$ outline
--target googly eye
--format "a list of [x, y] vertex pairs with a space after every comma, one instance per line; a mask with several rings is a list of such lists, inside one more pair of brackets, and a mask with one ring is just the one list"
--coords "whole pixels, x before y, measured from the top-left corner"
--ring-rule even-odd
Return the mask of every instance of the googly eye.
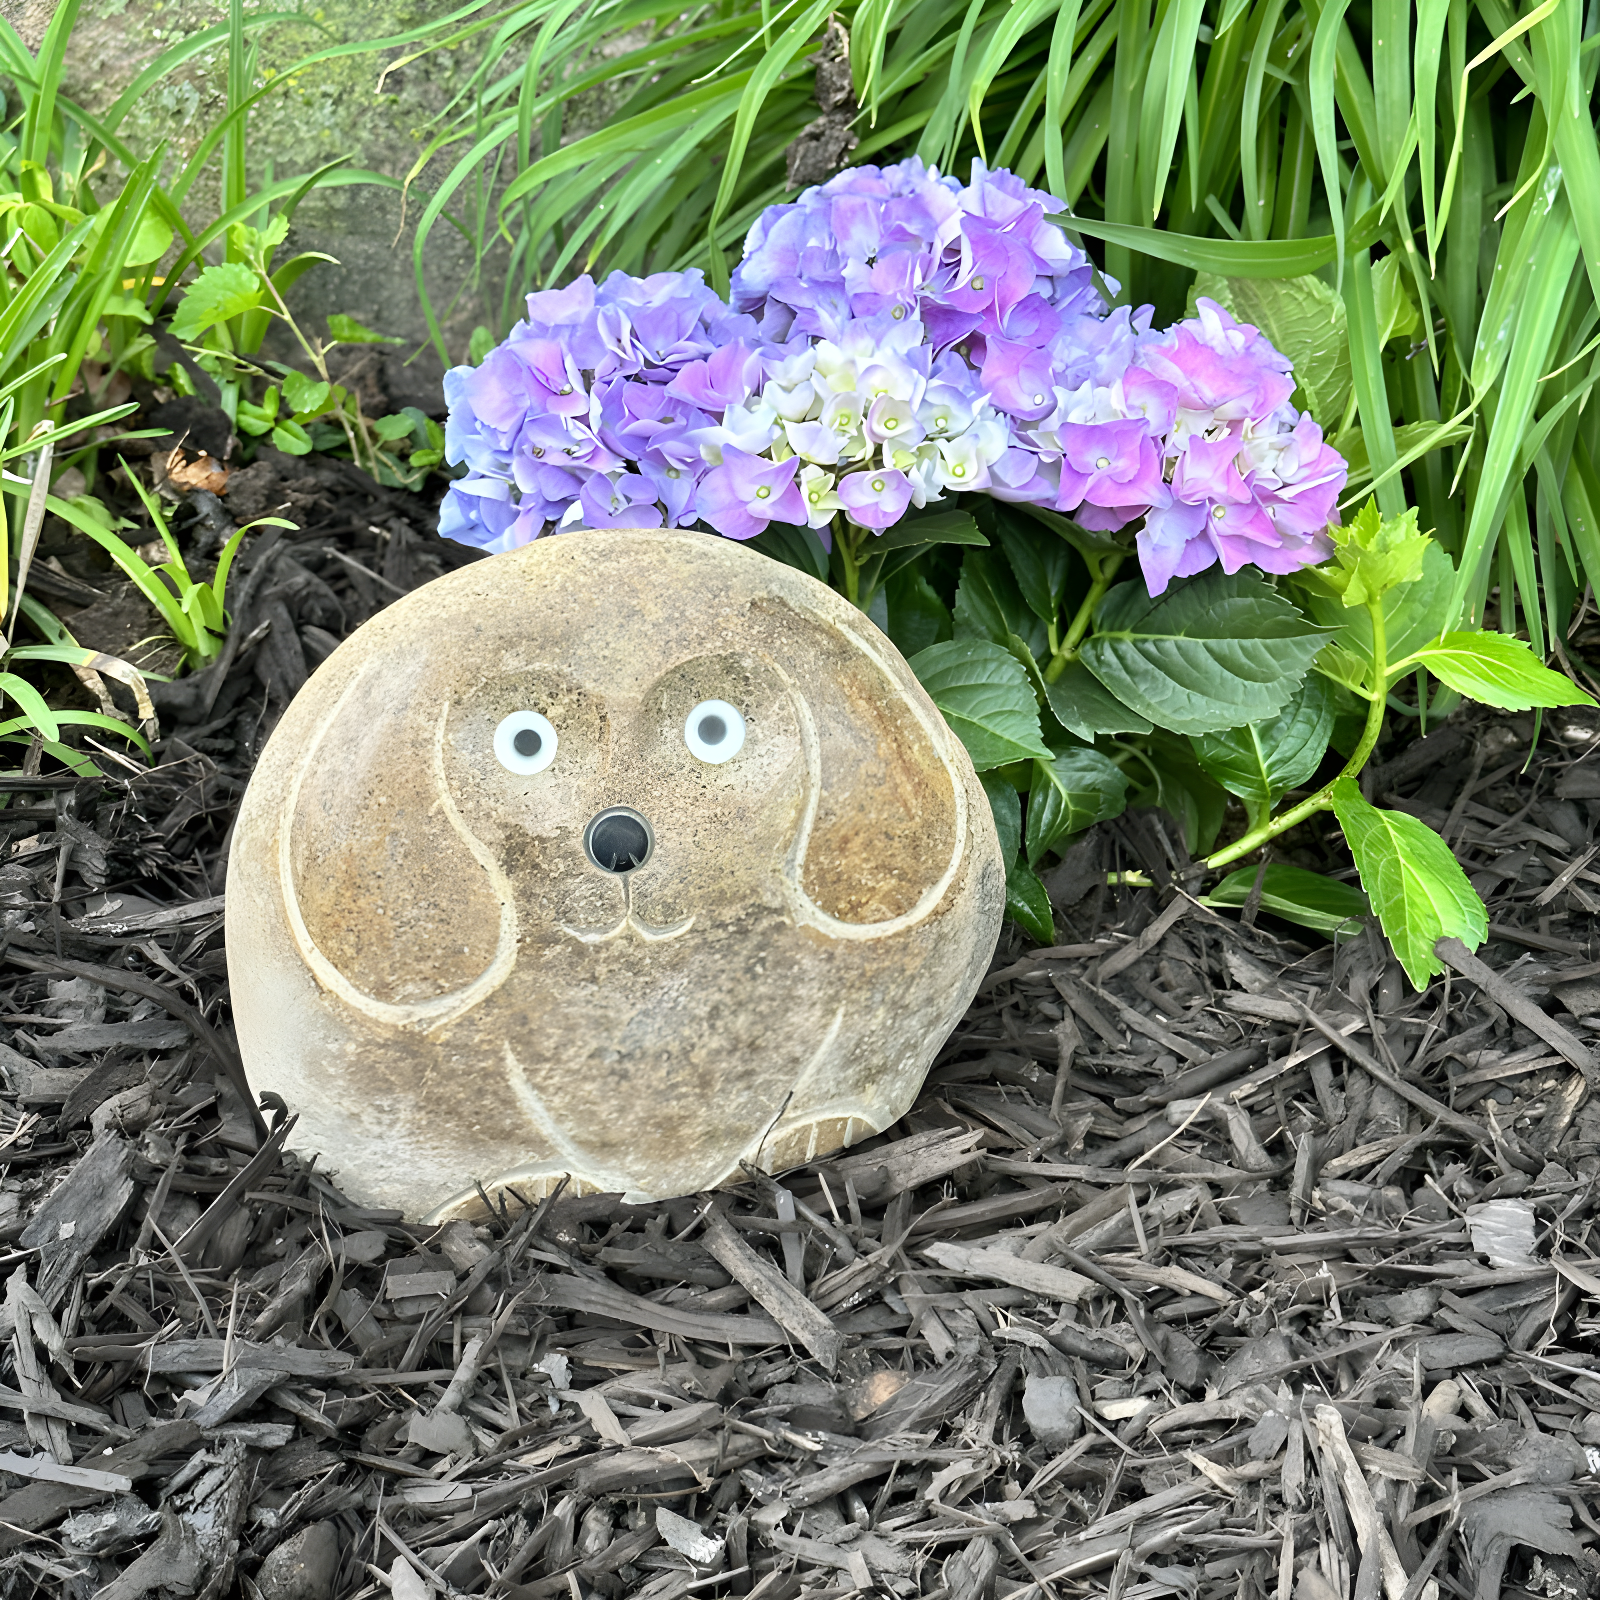
[[689, 750], [697, 759], [709, 764], [721, 764], [736, 756], [742, 748], [746, 734], [746, 725], [742, 714], [729, 703], [719, 700], [709, 700], [697, 704], [687, 716], [684, 731], [685, 742]]
[[538, 773], [550, 766], [556, 755], [559, 742], [557, 732], [547, 718], [535, 711], [521, 710], [508, 715], [497, 726], [493, 741], [494, 753], [501, 765], [514, 774], [525, 776]]

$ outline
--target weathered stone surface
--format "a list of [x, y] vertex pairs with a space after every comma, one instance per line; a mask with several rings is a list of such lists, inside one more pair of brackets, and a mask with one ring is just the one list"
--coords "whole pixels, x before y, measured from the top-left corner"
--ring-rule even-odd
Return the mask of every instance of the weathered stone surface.
[[[391, 606], [333, 654], [291, 706], [264, 753], [243, 803], [228, 870], [228, 951], [236, 1021], [250, 1079], [302, 1113], [296, 1143], [319, 1151], [356, 1199], [443, 1219], [478, 1207], [474, 1181], [537, 1195], [567, 1173], [583, 1188], [657, 1197], [692, 1192], [738, 1175], [741, 1159], [773, 1171], [867, 1136], [901, 1115], [986, 968], [1002, 918], [1005, 878], [988, 806], [967, 756], [891, 644], [858, 611], [823, 585], [729, 541], [689, 532], [617, 530], [564, 534], [453, 573]], [[631, 871], [605, 871], [585, 849], [591, 821], [621, 806], [649, 823], [648, 859]], [[736, 756], [712, 763], [693, 754], [687, 719], [708, 700], [736, 707], [746, 729]], [[496, 730], [530, 712], [556, 732], [554, 760], [521, 774], [496, 759]]]

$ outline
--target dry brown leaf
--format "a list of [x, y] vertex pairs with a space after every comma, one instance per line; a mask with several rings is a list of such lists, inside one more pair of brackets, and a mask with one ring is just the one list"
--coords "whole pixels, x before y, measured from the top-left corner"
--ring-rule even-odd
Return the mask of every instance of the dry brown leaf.
[[202, 453], [190, 461], [180, 448], [175, 448], [164, 463], [166, 479], [180, 490], [187, 492], [202, 490], [218, 495], [226, 494], [230, 472], [209, 455]]

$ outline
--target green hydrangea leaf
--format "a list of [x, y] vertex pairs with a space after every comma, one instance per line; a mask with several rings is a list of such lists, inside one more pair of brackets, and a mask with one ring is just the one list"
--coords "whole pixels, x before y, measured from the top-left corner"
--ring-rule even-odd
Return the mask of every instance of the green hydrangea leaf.
[[1325, 637], [1295, 607], [1248, 570], [1229, 575], [1215, 568], [1192, 579], [1173, 583], [1164, 594], [1152, 598], [1141, 580], [1115, 586], [1100, 603], [1092, 635], [1081, 648], [1080, 659], [1115, 698], [1153, 724], [1186, 735], [1209, 733], [1276, 716], [1293, 696]]
[[[1371, 910], [1367, 898], [1358, 888], [1304, 868], [1274, 862], [1264, 869], [1260, 908], [1291, 922], [1328, 936], [1354, 934]], [[1215, 907], [1243, 907], [1256, 883], [1257, 867], [1247, 866], [1232, 872], [1201, 899], [1203, 904]]]
[[964, 558], [954, 611], [954, 633], [957, 640], [965, 638], [986, 639], [1004, 645], [1011, 634], [1017, 636], [1035, 659], [1048, 655], [1047, 625], [1024, 600], [1017, 582], [1003, 556], [992, 549], [970, 549]]
[[1563, 674], [1545, 667], [1526, 643], [1495, 632], [1452, 632], [1416, 651], [1411, 658], [1461, 695], [1505, 710], [1520, 711], [1537, 707], [1594, 706], [1594, 698]]
[[825, 582], [828, 574], [829, 556], [814, 530], [803, 524], [792, 525], [769, 521], [764, 531], [748, 542], [748, 547], [759, 550], [769, 557]]
[[1381, 518], [1374, 500], [1369, 500], [1350, 523], [1328, 529], [1335, 546], [1334, 562], [1318, 569], [1318, 577], [1340, 595], [1346, 607], [1363, 606], [1398, 587], [1415, 581], [1422, 573], [1425, 553], [1432, 540], [1418, 530], [1416, 508], [1409, 508], [1397, 518]]
[[884, 587], [888, 612], [888, 635], [906, 657], [952, 636], [951, 612], [918, 567], [911, 567], [893, 576]]
[[1399, 255], [1391, 253], [1373, 264], [1372, 283], [1380, 345], [1395, 339], [1410, 339], [1421, 327], [1421, 319], [1405, 282], [1403, 262]]
[[1014, 785], [998, 773], [991, 771], [980, 774], [980, 779], [989, 802], [998, 837], [1002, 860], [1009, 866], [1017, 860], [1021, 850], [1022, 838], [1021, 797]]
[[1143, 734], [1151, 731], [1152, 723], [1119, 701], [1080, 661], [1071, 661], [1056, 679], [1045, 681], [1046, 699], [1051, 711], [1064, 728], [1087, 743], [1100, 734], [1127, 732]]
[[1040, 734], [1038, 705], [1022, 666], [1008, 649], [985, 639], [961, 638], [927, 647], [909, 660], [910, 666], [952, 729], [966, 747], [976, 769], [981, 771], [1025, 759], [1051, 760], [1054, 756]]
[[[1455, 579], [1455, 567], [1443, 548], [1430, 539], [1424, 548], [1419, 574], [1413, 581], [1387, 591], [1382, 597], [1387, 660], [1397, 663], [1438, 636], [1449, 623], [1451, 594]], [[1327, 583], [1330, 566], [1306, 570], [1296, 577], [1296, 592], [1312, 620], [1335, 631], [1330, 644], [1370, 667], [1372, 639], [1370, 615], [1365, 607], [1347, 608]], [[1349, 672], [1335, 668], [1331, 674], [1345, 682], [1354, 681]]]
[[1026, 604], [1047, 626], [1056, 620], [1066, 591], [1070, 562], [1070, 550], [1064, 541], [1043, 529], [1035, 521], [1009, 513], [1009, 508], [1001, 504], [996, 507], [995, 530], [1019, 590]]
[[1452, 935], [1474, 950], [1488, 937], [1487, 910], [1443, 839], [1419, 819], [1400, 812], [1377, 809], [1362, 796], [1354, 780], [1346, 774], [1337, 780], [1330, 791], [1335, 814], [1349, 843], [1364, 890], [1413, 986], [1420, 990], [1443, 966], [1433, 951], [1439, 938]]
[[1075, 747], [1057, 754], [1051, 762], [1035, 761], [1029, 796], [1026, 837], [1026, 855], [1029, 865], [1036, 865], [1042, 856], [1070, 836], [1098, 822], [1119, 815], [1125, 808], [1129, 780], [1107, 756], [1086, 747]]
[[900, 549], [909, 549], [934, 544], [952, 544], [970, 546], [986, 546], [988, 542], [972, 516], [966, 512], [947, 507], [941, 507], [904, 518], [875, 537], [864, 553], [869, 556], [875, 553]]
[[1230, 792], [1264, 816], [1283, 794], [1309, 779], [1320, 764], [1332, 733], [1334, 715], [1333, 692], [1325, 678], [1310, 672], [1283, 712], [1273, 719], [1215, 733], [1194, 736], [1191, 741], [1201, 766]]
[[1022, 861], [1012, 863], [1007, 876], [1006, 914], [1020, 925], [1043, 947], [1053, 945], [1055, 937], [1053, 914], [1047, 891], [1033, 870]]

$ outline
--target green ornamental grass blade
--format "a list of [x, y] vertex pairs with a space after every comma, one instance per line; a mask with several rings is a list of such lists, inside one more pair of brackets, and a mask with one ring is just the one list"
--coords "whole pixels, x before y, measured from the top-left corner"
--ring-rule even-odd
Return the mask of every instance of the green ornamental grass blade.
[[1414, 653], [1403, 666], [1422, 666], [1461, 695], [1505, 710], [1520, 711], [1537, 707], [1592, 706], [1597, 702], [1564, 674], [1546, 668], [1526, 644], [1495, 632], [1451, 632]]
[[70, 524], [102, 546], [162, 617], [170, 631], [189, 649], [194, 645], [193, 630], [178, 598], [139, 555], [121, 539], [73, 502], [60, 500], [54, 496], [47, 496], [46, 509]]
[[[826, 19], [832, 7], [832, 0], [819, 0], [796, 18], [774, 45], [767, 50], [750, 76], [735, 117], [709, 227], [714, 239], [717, 224], [731, 208], [749, 141], [766, 99], [776, 82]], [[713, 287], [726, 294], [725, 271], [717, 270], [723, 258], [713, 243]]]
[[1445, 842], [1423, 822], [1404, 813], [1377, 809], [1365, 800], [1351, 776], [1337, 779], [1331, 792], [1334, 810], [1353, 854], [1363, 888], [1413, 986], [1419, 990], [1443, 967], [1433, 951], [1439, 938], [1452, 935], [1474, 950], [1488, 937], [1487, 910]]
[[1412, 0], [1373, 0], [1371, 50], [1372, 83], [1377, 153], [1382, 163], [1381, 173], [1375, 174], [1386, 186], [1398, 168], [1405, 164], [1402, 154], [1409, 134], [1415, 132], [1412, 117], [1412, 80], [1410, 54], [1412, 19]]
[[1323, 0], [1315, 25], [1309, 61], [1307, 91], [1311, 107], [1311, 119], [1325, 193], [1329, 203], [1335, 246], [1335, 261], [1341, 281], [1346, 257], [1346, 229], [1335, 120], [1335, 72], [1338, 47], [1348, 0]]
[[[1261, 180], [1264, 167], [1270, 181], [1275, 179], [1278, 125], [1274, 109], [1266, 128], [1269, 137], [1267, 161], [1262, 162], [1262, 92], [1285, 0], [1267, 0], [1264, 10], [1258, 13], [1257, 33], [1246, 75], [1243, 105], [1240, 118], [1240, 171], [1244, 205], [1245, 233], [1253, 240], [1265, 239], [1271, 220], [1270, 189], [1264, 190]], [[1230, 4], [1224, 23], [1231, 23], [1246, 6]]]
[[1066, 838], [1098, 822], [1121, 814], [1126, 804], [1128, 780], [1114, 762], [1096, 750], [1080, 747], [1063, 751], [1048, 762], [1035, 762], [1029, 795], [1026, 834], [1026, 858], [1034, 866], [1046, 852], [1059, 847]]
[[1177, 143], [1185, 102], [1195, 68], [1196, 44], [1205, 9], [1203, 0], [1170, 0], [1155, 37], [1140, 122], [1140, 144], [1145, 163], [1145, 193], [1148, 197], [1148, 215], [1154, 220], [1159, 217]]
[[969, 638], [934, 645], [913, 657], [908, 664], [966, 748], [976, 768], [981, 771], [1024, 759], [1052, 760], [1055, 754], [1041, 741], [1037, 702], [1022, 666], [1008, 650], [989, 641]]
[[[1474, 431], [1470, 424], [1430, 420], [1402, 424], [1391, 431], [1396, 459], [1382, 472], [1385, 477], [1395, 474], [1434, 451], [1444, 450], [1471, 439]], [[1356, 504], [1372, 490], [1375, 475], [1361, 430], [1353, 427], [1338, 434], [1328, 442], [1346, 458], [1349, 473], [1340, 507]]]
[[982, 154], [988, 154], [982, 147], [982, 115], [985, 99], [995, 79], [1022, 37], [1058, 10], [1061, 0], [1020, 0], [1003, 18], [1000, 25], [991, 35], [967, 89], [967, 116]]
[[[134, 745], [148, 758], [153, 758], [153, 752], [147, 739], [133, 726], [99, 712], [75, 711], [55, 711], [52, 716], [61, 727], [85, 727], [116, 734]], [[75, 770], [85, 757], [56, 741], [44, 736], [42, 742], [47, 753]], [[0, 721], [0, 737], [9, 737], [19, 732], [31, 734], [42, 730], [30, 716]]]
[[1551, 226], [1543, 239], [1520, 298], [1515, 331], [1496, 403], [1453, 595], [1455, 617], [1463, 614], [1470, 589], [1503, 519], [1506, 501], [1514, 487], [1513, 477], [1522, 440], [1539, 398], [1539, 387], [1548, 370], [1551, 341], [1578, 252], [1578, 238], [1563, 198], [1557, 200]]
[[1382, 342], [1370, 256], [1364, 251], [1357, 254], [1343, 289], [1349, 319], [1351, 371], [1366, 451], [1378, 484], [1377, 497], [1380, 509], [1391, 517], [1405, 510], [1405, 493], [1400, 481], [1390, 471], [1398, 458], [1382, 361]]
[[[1065, 227], [1122, 248], [1191, 269], [1238, 277], [1271, 278], [1309, 274], [1339, 258], [1339, 243], [1333, 236], [1257, 241], [1207, 238], [1109, 221], [1101, 221], [1073, 215], [1053, 218]], [[1378, 236], [1380, 221], [1375, 207], [1351, 229], [1348, 244], [1353, 249], [1369, 246]]]
[[1326, 636], [1248, 569], [1229, 576], [1215, 568], [1193, 579], [1176, 581], [1159, 597], [1150, 596], [1141, 580], [1118, 585], [1100, 602], [1093, 634], [1082, 647], [1081, 658], [1099, 681], [1119, 700], [1155, 724], [1182, 734], [1203, 734], [1273, 717], [1289, 702]]
[[60, 737], [59, 719], [36, 688], [19, 675], [11, 672], [0, 672], [0, 691], [16, 703], [30, 723], [46, 738], [57, 741]]
[[1067, 122], [1077, 95], [1068, 96], [1073, 64], [1073, 53], [1081, 7], [1080, 0], [1064, 0], [1059, 8], [1045, 71], [1046, 87], [1045, 111], [1043, 124], [1045, 169], [1048, 192], [1070, 201], [1075, 198], [1067, 190], [1063, 127]]
[[[1262, 909], [1285, 920], [1331, 937], [1356, 935], [1370, 910], [1367, 898], [1357, 887], [1290, 864], [1272, 863], [1265, 866], [1259, 903]], [[1212, 907], [1243, 907], [1255, 886], [1258, 868], [1250, 865], [1230, 873], [1200, 901]]]

